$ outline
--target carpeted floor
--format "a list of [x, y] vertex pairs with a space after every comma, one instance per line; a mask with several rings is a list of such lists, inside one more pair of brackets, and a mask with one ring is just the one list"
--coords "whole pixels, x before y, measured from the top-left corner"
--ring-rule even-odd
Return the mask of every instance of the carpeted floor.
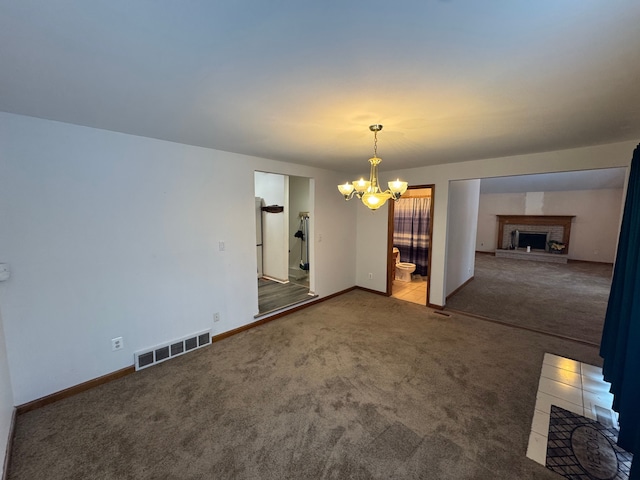
[[558, 475], [525, 457], [543, 356], [547, 352], [598, 365], [600, 360], [594, 347], [454, 314], [449, 319], [419, 305], [355, 290], [234, 336], [204, 348], [18, 417], [9, 480], [103, 479], [503, 479], [557, 479]]
[[547, 263], [497, 257], [486, 254], [477, 254], [474, 279], [446, 301], [446, 308], [494, 319], [550, 333], [578, 339], [599, 345], [605, 316], [612, 274], [612, 265], [581, 262], [570, 262], [566, 264]]

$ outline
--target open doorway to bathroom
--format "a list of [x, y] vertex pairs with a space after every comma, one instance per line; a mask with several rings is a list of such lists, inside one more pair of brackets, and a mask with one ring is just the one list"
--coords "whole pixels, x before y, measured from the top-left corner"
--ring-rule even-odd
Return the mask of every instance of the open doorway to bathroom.
[[256, 248], [258, 295], [258, 317], [295, 304], [303, 302], [315, 297], [311, 290], [311, 277], [312, 263], [310, 259], [312, 234], [310, 234], [312, 215], [312, 179], [265, 172], [255, 172], [256, 230]]
[[388, 243], [387, 294], [401, 300], [427, 305], [429, 296], [431, 254], [430, 241], [432, 236], [433, 200], [434, 185], [430, 185], [410, 186], [406, 193], [396, 202], [391, 202], [389, 209], [388, 232]]

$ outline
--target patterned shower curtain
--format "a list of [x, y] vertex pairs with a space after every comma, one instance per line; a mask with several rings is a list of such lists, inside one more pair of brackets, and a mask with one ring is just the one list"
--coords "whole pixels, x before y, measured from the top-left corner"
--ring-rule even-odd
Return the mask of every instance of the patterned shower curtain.
[[400, 250], [400, 261], [416, 264], [416, 269], [414, 273], [427, 276], [428, 256], [430, 244], [429, 234], [430, 220], [430, 198], [402, 198], [395, 203], [394, 214], [394, 246]]

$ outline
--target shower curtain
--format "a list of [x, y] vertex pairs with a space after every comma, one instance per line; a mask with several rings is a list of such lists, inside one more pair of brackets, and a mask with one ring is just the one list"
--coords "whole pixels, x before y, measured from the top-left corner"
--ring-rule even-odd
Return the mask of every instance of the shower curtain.
[[400, 250], [400, 258], [402, 262], [414, 263], [416, 267], [415, 273], [426, 276], [428, 265], [428, 255], [430, 244], [429, 234], [430, 220], [430, 198], [402, 198], [396, 202], [394, 212], [394, 246]]

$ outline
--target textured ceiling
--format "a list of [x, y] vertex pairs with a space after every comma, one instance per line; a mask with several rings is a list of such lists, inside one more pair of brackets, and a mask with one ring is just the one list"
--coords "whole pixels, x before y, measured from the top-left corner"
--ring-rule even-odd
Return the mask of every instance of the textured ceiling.
[[1, 0], [0, 5], [0, 110], [4, 111], [349, 172], [366, 173], [374, 144], [368, 124], [383, 123], [378, 150], [386, 170], [640, 139], [640, 3], [636, 0], [545, 0], [353, 1], [345, 2], [237, 0], [227, 2], [206, 0]]

